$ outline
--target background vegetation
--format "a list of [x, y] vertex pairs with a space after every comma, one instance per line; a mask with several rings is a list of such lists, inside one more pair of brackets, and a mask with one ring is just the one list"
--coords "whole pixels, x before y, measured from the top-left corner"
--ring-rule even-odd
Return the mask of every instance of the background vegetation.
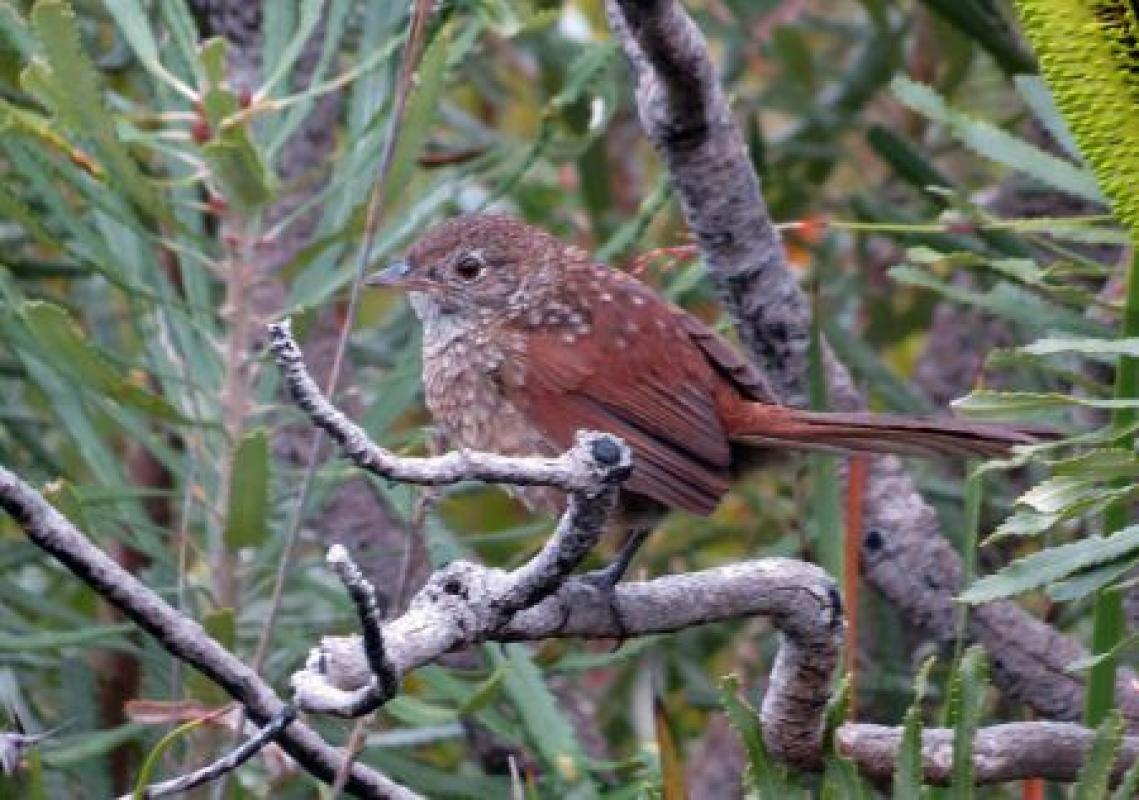
[[[4, 1], [0, 23], [0, 462], [33, 481], [93, 539], [282, 685], [319, 634], [353, 628], [352, 609], [321, 563], [331, 540], [349, 543], [396, 608], [430, 566], [466, 553], [509, 567], [527, 556], [550, 529], [494, 489], [467, 485], [434, 497], [363, 478], [317, 449], [293, 410], [281, 404], [259, 340], [265, 320], [291, 315], [321, 379], [339, 372], [340, 399], [380, 443], [408, 453], [433, 447], [420, 399], [418, 331], [402, 298], [381, 291], [353, 292], [353, 278], [395, 256], [432, 218], [489, 207], [508, 209], [631, 270], [707, 320], [721, 322], [662, 170], [636, 123], [624, 66], [597, 2], [515, 4], [502, 0], [454, 0], [412, 23], [403, 4], [302, 0], [226, 16], [217, 3]], [[1099, 660], [1087, 721], [1108, 721], [1115, 662], [1132, 660], [1123, 629], [1139, 530], [1128, 527], [1138, 464], [1133, 453], [1137, 302], [1125, 277], [1139, 223], [1126, 200], [1139, 156], [1118, 155], [1110, 132], [1139, 131], [1134, 73], [1101, 90], [1106, 110], [1047, 87], [1011, 9], [996, 1], [713, 0], [687, 4], [715, 52], [769, 204], [816, 304], [818, 325], [879, 409], [927, 412], [970, 392], [961, 412], [1058, 424], [1080, 436], [971, 479], [951, 464], [915, 464], [915, 473], [965, 560], [971, 603], [1016, 595], [1039, 616], [1112, 657]], [[726, 774], [731, 797], [744, 759], [724, 703], [754, 745], [725, 674], [737, 673], [754, 702], [777, 645], [766, 622], [757, 620], [630, 642], [619, 648], [553, 641], [536, 648], [488, 646], [417, 674], [370, 726], [361, 758], [430, 797], [506, 797], [516, 781], [533, 797], [559, 797], [716, 796], [715, 777]], [[134, 786], [144, 757], [169, 729], [225, 702], [218, 689], [182, 669], [2, 521], [0, 538], [0, 699], [32, 731], [65, 726], [1, 792], [102, 798]], [[677, 515], [648, 543], [637, 568], [653, 575], [764, 555], [799, 556], [841, 570], [841, 486], [832, 460], [792, 460], [741, 483], [709, 521]], [[860, 720], [948, 719], [969, 731], [981, 721], [1021, 719], [1027, 711], [986, 688], [976, 653], [951, 677], [952, 652], [922, 678], [924, 701], [907, 716], [926, 646], [886, 602], [861, 594], [852, 700]], [[226, 785], [230, 796], [304, 796], [314, 785], [267, 757], [243, 769]], [[178, 772], [232, 740], [217, 720], [179, 737], [155, 769]], [[1049, 47], [1062, 37], [1042, 24], [1027, 29], [1053, 88], [1078, 79]], [[1097, 76], [1134, 57], [1134, 39], [1113, 45]], [[826, 792], [870, 793], [837, 765]], [[752, 780], [785, 780], [752, 748]], [[321, 722], [336, 742], [348, 729]]]

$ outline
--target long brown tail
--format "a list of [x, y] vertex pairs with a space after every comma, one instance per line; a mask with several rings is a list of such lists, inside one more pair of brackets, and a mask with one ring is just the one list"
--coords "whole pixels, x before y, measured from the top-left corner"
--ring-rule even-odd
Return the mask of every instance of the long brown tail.
[[758, 403], [737, 406], [725, 420], [732, 442], [763, 447], [786, 447], [844, 452], [870, 452], [926, 457], [941, 455], [994, 457], [1008, 454], [1014, 445], [1032, 443], [1051, 437], [1047, 431], [999, 424], [972, 423], [949, 418], [930, 418], [871, 413], [817, 412]]

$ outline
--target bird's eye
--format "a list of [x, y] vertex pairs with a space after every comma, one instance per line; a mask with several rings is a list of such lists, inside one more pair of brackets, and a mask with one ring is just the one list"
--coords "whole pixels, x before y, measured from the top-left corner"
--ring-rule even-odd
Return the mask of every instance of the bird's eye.
[[457, 261], [454, 267], [455, 274], [464, 281], [472, 281], [480, 276], [486, 264], [480, 256], [473, 254], [466, 254]]

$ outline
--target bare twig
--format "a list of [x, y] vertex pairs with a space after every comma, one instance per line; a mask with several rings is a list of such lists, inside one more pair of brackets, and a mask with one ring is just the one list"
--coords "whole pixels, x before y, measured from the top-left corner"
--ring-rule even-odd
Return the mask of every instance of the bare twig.
[[[213, 781], [223, 775], [235, 770], [280, 736], [282, 732], [296, 717], [296, 709], [286, 704], [269, 722], [248, 739], [219, 759], [193, 772], [145, 788], [142, 793], [143, 798], [161, 798], [184, 792]], [[129, 800], [135, 795], [126, 795], [118, 800]]]
[[[64, 566], [153, 637], [168, 651], [197, 669], [242, 704], [256, 723], [263, 725], [280, 713], [285, 705], [255, 672], [205, 633], [199, 624], [172, 609], [162, 598], [102, 552], [66, 518], [45, 501], [41, 495], [8, 470], [0, 466], [0, 505], [18, 524], [33, 543], [61, 562]], [[300, 721], [289, 725], [277, 739], [281, 747], [310, 773], [322, 780], [331, 781], [343, 759], [341, 754]], [[419, 796], [364, 765], [356, 764], [352, 770], [348, 789], [360, 797], [411, 799]]]
[[[978, 730], [973, 742], [974, 779], [977, 784], [990, 784], [1036, 777], [1063, 782], [1075, 782], [1096, 735], [1095, 731], [1073, 723], [1035, 721], [996, 725]], [[840, 726], [836, 734], [838, 750], [854, 762], [860, 772], [873, 778], [888, 779], [893, 775], [902, 738], [902, 729], [861, 723], [849, 723]], [[952, 776], [954, 730], [950, 729], [926, 729], [922, 735], [922, 757], [925, 780], [932, 784], [948, 785]], [[1117, 781], [1126, 769], [1139, 755], [1139, 738], [1125, 736], [1113, 770], [1113, 776]]]

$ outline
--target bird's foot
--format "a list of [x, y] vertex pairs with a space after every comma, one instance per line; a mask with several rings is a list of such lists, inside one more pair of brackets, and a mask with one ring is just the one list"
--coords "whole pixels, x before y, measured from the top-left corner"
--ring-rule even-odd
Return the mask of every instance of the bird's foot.
[[651, 529], [640, 529], [632, 531], [615, 559], [608, 565], [580, 576], [579, 580], [591, 586], [604, 594], [617, 630], [616, 643], [612, 651], [618, 650], [627, 639], [628, 629], [622, 612], [617, 601], [616, 587], [626, 573], [633, 559], [646, 538], [651, 533]]

